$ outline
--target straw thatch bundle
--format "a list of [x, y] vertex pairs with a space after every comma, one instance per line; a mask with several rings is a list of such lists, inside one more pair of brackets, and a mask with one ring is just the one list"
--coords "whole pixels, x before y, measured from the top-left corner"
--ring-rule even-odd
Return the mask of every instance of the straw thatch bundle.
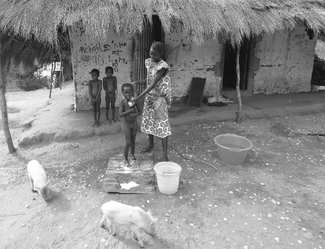
[[186, 35], [192, 38], [194, 42], [200, 43], [208, 38], [216, 38], [221, 34], [223, 38], [230, 40], [232, 44], [239, 44], [243, 38], [264, 33], [272, 33], [276, 30], [291, 29], [296, 26], [305, 26], [317, 32], [325, 28], [325, 0], [319, 0], [0, 0], [0, 29], [9, 30], [28, 38], [32, 35], [39, 40], [54, 43], [58, 37], [56, 31], [58, 24], [67, 27], [81, 21], [86, 33], [91, 34], [94, 38], [105, 36], [111, 27], [120, 35], [131, 36], [143, 30], [144, 24], [144, 17], [150, 17], [154, 14], [158, 14], [164, 29], [167, 33], [175, 25], [179, 27]]

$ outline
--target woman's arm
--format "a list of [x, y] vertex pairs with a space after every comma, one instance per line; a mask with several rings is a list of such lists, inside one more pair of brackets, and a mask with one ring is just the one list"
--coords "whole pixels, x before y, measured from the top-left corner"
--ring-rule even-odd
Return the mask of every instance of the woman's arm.
[[163, 68], [161, 69], [156, 73], [155, 77], [151, 83], [141, 94], [136, 97], [133, 101], [135, 101], [142, 97], [153, 89], [160, 80], [161, 78], [165, 76], [167, 69]]
[[142, 80], [140, 81], [136, 81], [131, 84], [133, 85], [146, 85], [147, 81], [148, 80]]
[[140, 116], [142, 113], [140, 106], [136, 103], [134, 104], [136, 105], [134, 105], [136, 109], [135, 112], [136, 112], [136, 116]]
[[146, 85], [147, 84], [147, 80], [143, 80], [139, 81], [136, 81], [131, 83], [133, 87], [133, 92], [134, 90], [135, 97], [137, 97], [137, 91], [136, 86], [139, 85]]

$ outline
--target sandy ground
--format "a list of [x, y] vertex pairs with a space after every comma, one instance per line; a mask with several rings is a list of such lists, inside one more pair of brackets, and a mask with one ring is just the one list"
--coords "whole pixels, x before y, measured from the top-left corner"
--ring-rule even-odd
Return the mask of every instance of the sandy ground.
[[[19, 150], [13, 155], [8, 154], [3, 134], [0, 135], [0, 196], [1, 202], [0, 225], [0, 248], [139, 248], [138, 243], [130, 238], [130, 232], [122, 228], [118, 228], [118, 235], [114, 237], [98, 225], [101, 219], [100, 206], [108, 200], [116, 200], [127, 204], [140, 206], [145, 210], [151, 209], [157, 219], [156, 226], [157, 237], [145, 236], [145, 248], [278, 248], [325, 248], [325, 184], [324, 180], [325, 140], [323, 136], [301, 135], [310, 132], [325, 132], [325, 113], [311, 115], [259, 120], [246, 120], [240, 125], [230, 122], [193, 122], [183, 126], [173, 127], [173, 134], [170, 138], [170, 159], [182, 166], [181, 178], [186, 184], [174, 196], [167, 196], [159, 193], [142, 195], [114, 195], [105, 193], [101, 186], [108, 160], [111, 156], [122, 152], [124, 138], [122, 134], [67, 141], [62, 143], [43, 144]], [[43, 95], [39, 91], [7, 93], [11, 128], [15, 143], [24, 129], [23, 124], [34, 115], [40, 115], [39, 108], [47, 104], [48, 90]], [[219, 160], [213, 140], [215, 136], [224, 133], [234, 133], [250, 139], [254, 145], [243, 164], [235, 166], [229, 165]], [[52, 199], [46, 204], [39, 195], [30, 191], [26, 170], [26, 163], [32, 159], [37, 159], [43, 164], [50, 180]], [[143, 134], [138, 134], [137, 149], [145, 145], [147, 137]], [[161, 152], [160, 141], [156, 141], [156, 152], [159, 157]]]

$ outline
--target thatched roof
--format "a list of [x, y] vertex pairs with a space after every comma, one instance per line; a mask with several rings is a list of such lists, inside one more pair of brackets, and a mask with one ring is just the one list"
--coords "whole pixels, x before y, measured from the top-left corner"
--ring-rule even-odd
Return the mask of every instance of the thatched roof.
[[55, 43], [57, 35], [56, 29], [58, 24], [67, 27], [81, 21], [86, 32], [96, 37], [105, 36], [111, 26], [118, 34], [130, 36], [143, 30], [144, 16], [150, 17], [155, 13], [159, 15], [164, 30], [168, 32], [174, 24], [181, 27], [184, 33], [196, 42], [201, 42], [208, 38], [217, 38], [220, 34], [234, 44], [241, 42], [242, 38], [265, 33], [272, 33], [277, 30], [291, 29], [297, 26], [305, 26], [317, 32], [325, 28], [325, 0], [320, 0], [0, 0], [0, 28], [28, 37], [32, 34], [38, 40]]

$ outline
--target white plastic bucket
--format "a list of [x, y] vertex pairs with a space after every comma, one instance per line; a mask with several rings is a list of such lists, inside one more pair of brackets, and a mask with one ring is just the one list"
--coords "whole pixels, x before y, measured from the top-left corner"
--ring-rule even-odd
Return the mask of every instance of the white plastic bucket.
[[173, 162], [158, 162], [154, 167], [155, 172], [157, 177], [157, 182], [159, 191], [163, 194], [170, 195], [177, 193], [179, 185], [179, 179], [182, 168], [177, 164]]

